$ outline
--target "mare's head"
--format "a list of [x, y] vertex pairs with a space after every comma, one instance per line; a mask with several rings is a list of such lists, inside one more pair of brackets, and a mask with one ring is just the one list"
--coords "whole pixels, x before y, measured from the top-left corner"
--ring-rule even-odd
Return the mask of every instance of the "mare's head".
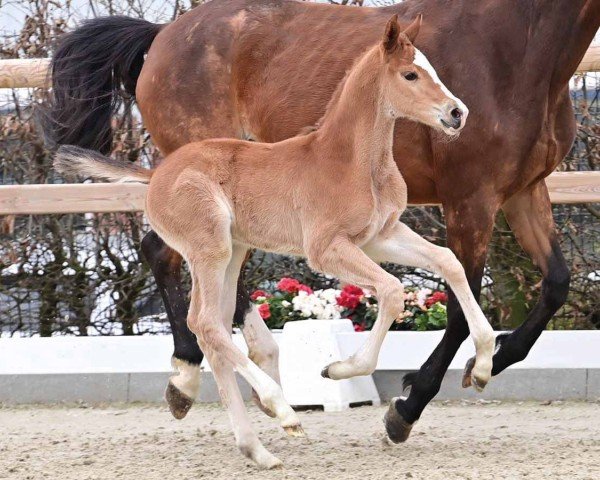
[[395, 15], [388, 21], [380, 47], [381, 60], [383, 64], [382, 81], [383, 100], [391, 115], [396, 118], [405, 118], [425, 124], [450, 135], [457, 135], [464, 126], [469, 111], [462, 101], [452, 94], [440, 80], [433, 68], [422, 52], [415, 48], [413, 43], [418, 34], [423, 17], [419, 15], [403, 32]]

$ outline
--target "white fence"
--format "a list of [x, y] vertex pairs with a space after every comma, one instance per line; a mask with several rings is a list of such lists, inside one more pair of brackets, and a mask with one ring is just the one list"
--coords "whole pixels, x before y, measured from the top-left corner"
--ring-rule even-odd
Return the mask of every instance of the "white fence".
[[[144, 336], [140, 337], [86, 337], [8, 338], [0, 339], [0, 402], [14, 403], [75, 401], [84, 400], [92, 402], [113, 401], [161, 401], [167, 378], [171, 374], [170, 359], [172, 352], [172, 336]], [[451, 365], [438, 399], [467, 398], [537, 400], [578, 399], [600, 399], [600, 331], [548, 331], [543, 333], [527, 358], [491, 381], [482, 395], [477, 395], [472, 389], [464, 390], [459, 386], [464, 364], [475, 353], [470, 338], [464, 343]], [[444, 332], [389, 332], [383, 346], [374, 378], [382, 400], [401, 393], [401, 380], [405, 372], [417, 370], [436, 346]], [[355, 352], [368, 335], [364, 333], [337, 333], [337, 341], [341, 357], [345, 358]], [[200, 401], [217, 401], [218, 396], [208, 365], [204, 367]], [[245, 350], [242, 335], [236, 334], [233, 341]], [[299, 365], [308, 359], [295, 358]], [[275, 339], [281, 341], [281, 333], [275, 333]], [[248, 395], [250, 390], [244, 385], [244, 392]]]

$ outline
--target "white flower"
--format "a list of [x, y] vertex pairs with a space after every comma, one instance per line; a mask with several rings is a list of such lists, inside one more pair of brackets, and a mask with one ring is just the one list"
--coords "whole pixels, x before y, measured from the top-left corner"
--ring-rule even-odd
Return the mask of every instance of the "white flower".
[[285, 307], [288, 307], [292, 305], [289, 301], [286, 300], [282, 300], [281, 305]]
[[416, 302], [418, 306], [422, 309], [426, 309], [425, 304], [425, 300], [432, 292], [433, 291], [427, 288], [423, 288], [425, 289], [421, 289], [416, 292]]

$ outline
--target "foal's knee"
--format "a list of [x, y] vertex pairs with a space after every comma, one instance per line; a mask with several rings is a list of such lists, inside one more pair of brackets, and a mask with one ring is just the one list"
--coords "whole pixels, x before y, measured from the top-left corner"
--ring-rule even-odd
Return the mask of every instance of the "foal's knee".
[[441, 273], [444, 278], [460, 280], [466, 277], [464, 269], [462, 265], [457, 258], [453, 251], [448, 248], [442, 248], [438, 255], [438, 260], [441, 267]]
[[398, 318], [404, 310], [404, 288], [400, 280], [394, 277], [390, 276], [390, 280], [377, 289], [378, 300], [382, 304], [382, 308], [393, 318]]

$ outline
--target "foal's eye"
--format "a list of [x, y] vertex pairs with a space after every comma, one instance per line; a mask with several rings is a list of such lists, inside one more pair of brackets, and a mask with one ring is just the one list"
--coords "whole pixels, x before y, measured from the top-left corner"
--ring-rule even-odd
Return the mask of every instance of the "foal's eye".
[[417, 73], [413, 72], [406, 72], [402, 74], [405, 79], [409, 81], [414, 81], [418, 79], [418, 77]]

